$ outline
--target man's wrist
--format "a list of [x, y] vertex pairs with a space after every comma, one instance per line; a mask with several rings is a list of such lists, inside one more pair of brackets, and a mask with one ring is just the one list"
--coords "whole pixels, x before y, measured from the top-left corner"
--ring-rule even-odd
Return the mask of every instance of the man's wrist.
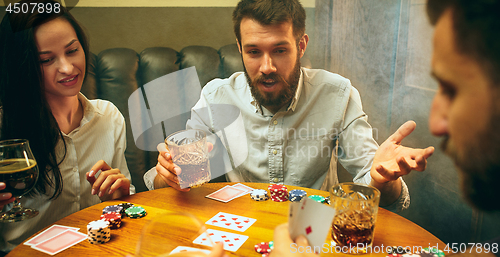
[[396, 180], [390, 181], [383, 183], [376, 182], [376, 181], [372, 179], [370, 183], [371, 186], [373, 186], [378, 189], [381, 193], [380, 202], [379, 206], [385, 206], [390, 205], [396, 201], [399, 197], [400, 196], [402, 191], [401, 189], [402, 185], [401, 182], [401, 177]]
[[168, 184], [163, 178], [160, 174], [157, 174], [154, 179], [153, 185], [155, 190], [156, 189], [167, 187], [169, 186]]

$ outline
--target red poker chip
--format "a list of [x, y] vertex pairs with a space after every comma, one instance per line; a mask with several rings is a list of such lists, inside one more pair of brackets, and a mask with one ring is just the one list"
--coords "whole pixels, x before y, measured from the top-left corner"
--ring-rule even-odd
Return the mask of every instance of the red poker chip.
[[264, 253], [263, 252], [262, 257], [267, 257], [271, 254], [269, 253]]
[[266, 253], [270, 253], [271, 251], [271, 249], [268, 242], [262, 242], [260, 243], [255, 245], [255, 248], [256, 252], [263, 254]]
[[285, 190], [287, 189], [286, 186], [278, 184], [272, 184], [268, 186], [268, 190], [273, 191]]
[[283, 202], [288, 200], [288, 198], [286, 198], [280, 197], [282, 198], [278, 197], [271, 197], [271, 200], [278, 202]]
[[111, 213], [106, 213], [101, 215], [101, 219], [108, 221], [121, 221], [121, 214], [116, 212], [109, 212]]

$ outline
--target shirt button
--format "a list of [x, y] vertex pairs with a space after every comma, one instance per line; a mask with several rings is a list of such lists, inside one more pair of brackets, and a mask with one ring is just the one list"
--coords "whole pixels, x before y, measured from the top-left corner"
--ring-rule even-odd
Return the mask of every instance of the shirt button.
[[274, 120], [273, 124], [276, 125], [278, 124], [277, 120]]
[[73, 171], [76, 172], [77, 172], [77, 168], [73, 168]]
[[277, 154], [277, 150], [273, 150], [273, 154], [276, 155]]
[[278, 178], [275, 178], [274, 177], [273, 182], [277, 183], [279, 181]]

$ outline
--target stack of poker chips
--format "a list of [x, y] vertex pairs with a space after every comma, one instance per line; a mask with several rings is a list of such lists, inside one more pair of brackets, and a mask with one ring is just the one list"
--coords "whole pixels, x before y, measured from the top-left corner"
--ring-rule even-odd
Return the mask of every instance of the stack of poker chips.
[[139, 206], [133, 206], [131, 207], [126, 209], [125, 212], [128, 217], [133, 218], [141, 218], [145, 216], [146, 216], [147, 212], [146, 211], [143, 207]]
[[119, 205], [109, 205], [111, 206], [107, 206], [103, 209], [102, 214], [110, 213], [114, 212], [115, 213], [120, 213], [118, 214], [122, 215], [123, 207]]
[[445, 255], [443, 251], [438, 249], [439, 248], [431, 247], [425, 247], [427, 248], [423, 248], [422, 253], [426, 253], [432, 255], [434, 257], [444, 257]]
[[122, 217], [126, 215], [125, 212], [125, 210], [133, 206], [135, 206], [131, 203], [122, 203], [118, 205], [122, 207], [122, 211], [120, 212], [122, 216]]
[[294, 202], [302, 202], [302, 201], [307, 195], [306, 191], [302, 190], [294, 189], [289, 192], [289, 201]]
[[121, 214], [116, 212], [107, 212], [109, 213], [102, 214], [100, 218], [102, 220], [108, 221], [110, 225], [111, 228], [116, 228], [114, 229], [120, 228], [121, 224]]
[[309, 197], [309, 198], [315, 201], [320, 203], [324, 203], [325, 201], [325, 197], [318, 195], [312, 195], [310, 196]]
[[265, 201], [269, 199], [269, 197], [267, 191], [262, 189], [256, 189], [252, 191], [251, 194], [250, 193], [252, 199], [256, 201]]
[[268, 190], [270, 191], [270, 196], [273, 201], [279, 202], [283, 202], [288, 200], [288, 194], [287, 187], [283, 185], [279, 184], [272, 184], [268, 186]]
[[271, 250], [270, 243], [268, 242], [262, 242], [260, 243], [255, 245], [255, 251], [261, 254], [266, 254], [266, 256], [270, 253], [272, 249]]
[[96, 220], [98, 221], [93, 221], [88, 224], [87, 227], [87, 231], [88, 239], [89, 243], [94, 244], [101, 244], [105, 243], [109, 241], [111, 237], [109, 225], [109, 222], [104, 220]]

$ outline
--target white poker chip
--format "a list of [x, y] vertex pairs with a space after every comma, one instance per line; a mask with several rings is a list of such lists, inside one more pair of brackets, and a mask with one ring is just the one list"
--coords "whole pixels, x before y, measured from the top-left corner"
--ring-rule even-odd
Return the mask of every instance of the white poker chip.
[[107, 221], [103, 220], [97, 220], [95, 221], [91, 221], [87, 226], [87, 230], [88, 242], [92, 244], [100, 244], [105, 243], [109, 241], [111, 237], [110, 229], [109, 225], [111, 224]]
[[269, 199], [269, 197], [266, 190], [258, 189], [254, 190], [253, 190], [250, 195], [253, 200], [258, 201], [264, 201]]

